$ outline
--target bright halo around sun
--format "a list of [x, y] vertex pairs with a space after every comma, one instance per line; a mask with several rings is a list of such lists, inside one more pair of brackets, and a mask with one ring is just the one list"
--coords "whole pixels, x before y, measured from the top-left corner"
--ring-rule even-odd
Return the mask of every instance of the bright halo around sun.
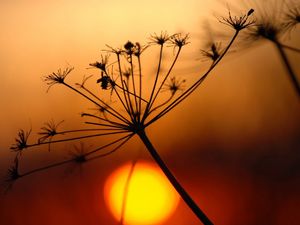
[[[125, 225], [148, 225], [159, 224], [164, 221], [174, 212], [178, 205], [179, 201], [179, 197], [175, 190], [161, 171], [155, 164], [147, 162], [138, 161], [132, 168], [133, 163], [128, 163], [118, 168], [110, 175], [106, 181], [104, 190], [105, 200], [114, 217], [119, 221], [121, 217], [122, 207], [124, 211], [124, 215], [123, 217]], [[124, 192], [127, 192], [127, 196], [124, 196]], [[130, 172], [131, 174], [130, 179], [128, 179]], [[123, 204], [125, 201], [125, 208]]]

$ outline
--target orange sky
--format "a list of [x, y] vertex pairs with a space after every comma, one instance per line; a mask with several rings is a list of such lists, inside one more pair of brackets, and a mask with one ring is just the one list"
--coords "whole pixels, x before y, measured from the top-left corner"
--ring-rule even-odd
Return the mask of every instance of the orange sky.
[[[287, 216], [298, 222], [300, 218], [293, 211], [300, 203], [299, 158], [297, 151], [300, 147], [300, 105], [275, 50], [271, 44], [266, 43], [252, 48], [233, 53], [225, 58], [212, 74], [194, 94], [171, 113], [148, 129], [149, 136], [176, 175], [215, 222], [221, 225], [244, 224], [272, 224], [281, 225]], [[75, 66], [74, 81], [85, 74], [95, 72], [87, 69], [89, 63], [100, 59], [100, 51], [107, 44], [114, 46], [121, 46], [128, 40], [146, 43], [150, 34], [161, 31], [190, 33], [191, 41], [178, 64], [178, 74], [184, 74], [187, 78], [205, 70], [210, 64], [200, 61], [198, 51], [207, 38], [201, 28], [204, 20], [217, 21], [211, 13], [221, 11], [220, 4], [212, 1], [189, 0], [115, 1], [90, 0], [84, 1], [49, 1], [27, 0], [11, 1], [5, 0], [0, 2], [0, 63], [1, 75], [0, 102], [2, 109], [0, 113], [0, 177], [6, 171], [14, 156], [9, 149], [19, 128], [29, 129], [31, 125], [36, 135], [42, 123], [52, 118], [58, 121], [65, 119], [68, 127], [77, 124], [84, 100], [60, 87], [54, 87], [48, 94], [46, 85], [42, 82], [41, 77], [67, 65]], [[0, 224], [6, 225], [65, 224], [114, 224], [113, 219], [105, 207], [102, 198], [102, 190], [105, 178], [121, 163], [136, 157], [138, 151], [143, 150], [140, 158], [151, 159], [138, 139], [134, 139], [123, 149], [113, 155], [86, 165], [81, 175], [78, 171], [64, 179], [67, 168], [60, 168], [20, 180], [10, 195], [0, 198]], [[24, 155], [25, 167], [38, 165], [66, 156], [56, 152], [49, 154], [45, 149], [40, 152], [30, 151]], [[182, 202], [177, 212], [167, 224], [199, 224]], [[300, 74], [299, 55], [289, 51], [288, 55], [296, 72]], [[285, 43], [299, 47], [299, 26]], [[150, 60], [146, 65], [152, 71], [153, 66]], [[150, 52], [152, 57], [158, 54]]]

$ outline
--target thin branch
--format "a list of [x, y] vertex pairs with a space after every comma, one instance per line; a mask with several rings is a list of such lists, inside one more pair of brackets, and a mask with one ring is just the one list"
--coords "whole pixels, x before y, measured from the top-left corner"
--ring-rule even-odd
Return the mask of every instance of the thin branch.
[[110, 124], [99, 123], [86, 121], [85, 124], [94, 125], [106, 127], [117, 128], [125, 130], [127, 130], [128, 127], [124, 125], [122, 127]]
[[146, 108], [143, 116], [142, 121], [146, 121], [145, 120], [148, 115], [148, 114], [150, 107], [151, 103], [152, 105], [152, 100], [156, 87], [156, 86], [158, 79], [160, 71], [162, 60], [163, 48], [163, 44], [161, 44], [159, 56], [158, 66], [157, 71], [155, 78], [154, 84], [152, 90], [148, 103], [146, 106]]
[[[135, 133], [131, 133], [127, 135], [114, 141], [110, 142], [110, 143], [100, 147], [85, 154], [85, 156], [87, 156], [95, 153], [103, 149], [120, 141], [125, 140], [121, 143], [115, 148], [109, 152], [107, 153], [103, 153], [105, 154], [101, 155], [101, 157], [111, 154], [113, 152], [114, 152], [127, 142], [134, 134]], [[98, 157], [100, 156], [96, 156], [94, 157]]]
[[102, 121], [118, 126], [121, 128], [125, 127], [124, 128], [128, 126], [112, 121], [110, 120], [109, 119], [100, 117], [93, 114], [87, 113], [82, 113], [81, 116], [83, 117], [85, 116], [95, 118], [101, 121]]
[[30, 175], [34, 173], [40, 172], [48, 169], [60, 166], [68, 163], [73, 162], [73, 159], [68, 159], [70, 160], [67, 160], [59, 162], [46, 166], [34, 169], [29, 171], [22, 174], [20, 174], [20, 178], [23, 177]]
[[77, 137], [72, 138], [64, 139], [57, 140], [44, 142], [28, 145], [27, 144], [27, 148], [39, 146], [51, 143], [51, 144], [65, 142], [76, 140], [80, 140], [83, 139], [96, 137], [103, 136], [118, 134], [124, 133], [128, 133], [130, 131], [126, 131], [126, 130], [124, 131], [120, 131], [104, 133], [99, 134], [89, 135]]
[[[114, 113], [118, 115], [120, 117], [121, 117], [129, 123], [129, 122], [123, 115], [118, 112], [112, 107], [108, 104], [106, 103], [93, 93], [91, 91], [84, 87], [82, 87], [82, 88], [95, 98], [101, 102], [103, 105], [104, 103], [104, 106], [112, 110], [115, 113], [110, 112], [110, 110], [106, 109], [106, 110], [108, 113], [114, 115], [112, 116], [117, 116], [115, 115], [114, 114]], [[97, 105], [97, 106], [102, 107], [101, 105]]]
[[129, 93], [129, 89], [126, 82], [124, 80], [125, 94], [127, 94], [127, 98], [129, 103], [129, 108], [130, 112], [129, 114], [133, 122], [134, 120], [135, 122], [135, 112], [133, 108], [131, 99]]
[[173, 99], [174, 95], [171, 95], [166, 101], [155, 107], [151, 109], [150, 110], [148, 114], [149, 115], [153, 112], [162, 107], [169, 103], [172, 99]]
[[[91, 157], [84, 162], [87, 162], [93, 160], [97, 158], [103, 157], [108, 155], [111, 154], [116, 151], [126, 143], [133, 135], [134, 134], [130, 134], [118, 139], [96, 149], [91, 151], [84, 154], [82, 155], [85, 157], [101, 150], [119, 142], [123, 140], [125, 140], [122, 142], [112, 150], [108, 152], [97, 156]], [[74, 162], [74, 159], [69, 159], [63, 161], [51, 164], [47, 166], [42, 167], [31, 170], [22, 174], [19, 174], [19, 178], [24, 177], [30, 175], [34, 173], [40, 172], [45, 170], [63, 165], [69, 163]]]
[[[101, 105], [86, 95], [73, 87], [66, 83], [62, 83], [66, 86], [72, 90], [79, 94], [93, 103], [100, 107], [102, 107]], [[124, 116], [120, 117], [117, 115], [111, 113], [114, 117], [122, 121], [127, 124], [130, 122], [126, 119], [122, 117]]]
[[282, 45], [282, 47], [295, 52], [300, 53], [300, 49], [290, 46], [284, 44], [278, 43], [281, 47]]
[[115, 86], [124, 91], [127, 93], [128, 93], [133, 96], [137, 98], [146, 103], [148, 103], [147, 100], [143, 99], [140, 95], [139, 97], [138, 95], [133, 93], [128, 90], [123, 90], [123, 88], [119, 85], [116, 83], [115, 82]]
[[126, 103], [126, 106], [124, 105], [125, 110], [129, 113], [127, 114], [130, 114], [129, 105], [129, 104], [125, 91], [125, 87], [123, 81], [123, 75], [121, 67], [121, 63], [120, 56], [121, 55], [117, 54], [117, 58], [119, 71], [121, 83], [122, 88], [120, 89], [123, 91], [123, 95]]
[[175, 57], [172, 64], [171, 65], [165, 77], [157, 91], [149, 108], [151, 109], [151, 108], [155, 101], [157, 97], [160, 92], [160, 91], [165, 83], [171, 72], [175, 64], [176, 63], [182, 48], [183, 47], [179, 47]]
[[62, 131], [56, 133], [59, 135], [60, 133], [61, 135], [71, 133], [83, 132], [98, 131], [104, 131], [119, 130], [125, 130], [122, 128], [89, 128], [85, 129], [71, 130]]
[[135, 103], [135, 107], [137, 114], [138, 112], [138, 103], [137, 99], [135, 82], [134, 76], [133, 65], [133, 61], [132, 63], [133, 59], [131, 54], [130, 57], [130, 67], [132, 79], [133, 91]]
[[[139, 122], [140, 122], [142, 111], [142, 105], [141, 100], [143, 99], [142, 96], [142, 69], [140, 55], [137, 56], [138, 60], [139, 76], [139, 98], [140, 96], [139, 101], [139, 119], [138, 117]], [[147, 104], [147, 101], [146, 102]]]

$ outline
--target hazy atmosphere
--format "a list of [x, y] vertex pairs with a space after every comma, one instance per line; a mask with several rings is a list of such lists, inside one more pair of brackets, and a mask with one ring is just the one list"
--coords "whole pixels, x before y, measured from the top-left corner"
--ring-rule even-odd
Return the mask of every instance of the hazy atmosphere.
[[[83, 82], [83, 77], [93, 76], [85, 83], [108, 105], [115, 107], [117, 115], [125, 115], [131, 107], [132, 121], [139, 112], [139, 123], [143, 112], [151, 111], [151, 89], [158, 67], [162, 74], [167, 74], [179, 48], [180, 54], [170, 76], [158, 94], [158, 102], [153, 105], [155, 113], [181, 95], [216, 62], [216, 65], [197, 89], [165, 116], [144, 128], [153, 145], [175, 177], [215, 225], [296, 225], [300, 223], [299, 209], [300, 205], [300, 88], [300, 49], [300, 0], [241, 1], [237, 0], [140, 1], [102, 0], [70, 1], [1, 0], [0, 5], [0, 62], [1, 76], [0, 103], [2, 107], [0, 114], [0, 181], [5, 191], [9, 182], [5, 182], [9, 169], [17, 167], [20, 176], [29, 171], [69, 159], [73, 150], [83, 146], [91, 150], [114, 140], [114, 136], [96, 137], [48, 145], [46, 141], [68, 138], [66, 133], [57, 138], [54, 133], [41, 140], [39, 132], [46, 122], [55, 121], [58, 130], [74, 130], [96, 127], [84, 122], [91, 121], [95, 105], [73, 91], [56, 82], [50, 89], [44, 77], [61, 69], [72, 68], [65, 81], [72, 85]], [[121, 165], [139, 162], [156, 163], [149, 153], [149, 147], [138, 131], [136, 135], [112, 154], [89, 161], [85, 158], [74, 158], [74, 162], [43, 170], [14, 180], [12, 187], [0, 194], [0, 225], [81, 225], [116, 224], [133, 225], [138, 223], [128, 221], [125, 207], [124, 221], [117, 220], [107, 203], [107, 180]], [[104, 50], [124, 48], [123, 54], [131, 54], [125, 51], [129, 42], [135, 50], [141, 47], [142, 76], [136, 60], [126, 55], [123, 60], [129, 65], [134, 62], [131, 73], [136, 80], [145, 79], [139, 84], [125, 83], [132, 92], [125, 90], [119, 74], [118, 62], [113, 52], [109, 52], [109, 64], [103, 59]], [[159, 224], [192, 225], [202, 224], [182, 199], [177, 196], [166, 217], [157, 223], [145, 220], [142, 224]], [[225, 50], [236, 31], [227, 22], [229, 7], [232, 16], [245, 16], [248, 23], [257, 22], [242, 29], [227, 53]], [[265, 34], [253, 35], [257, 26], [269, 20], [275, 24], [274, 39]], [[25, 147], [12, 149], [21, 129], [31, 132]], [[167, 32], [170, 36], [161, 55], [159, 43], [154, 43]], [[112, 85], [119, 82], [125, 101], [119, 102]], [[106, 71], [115, 79], [106, 90], [103, 85]], [[111, 117], [103, 111], [94, 115], [106, 121]], [[287, 15], [295, 15], [295, 21], [288, 23]], [[213, 59], [208, 53], [213, 53], [216, 46], [217, 58]], [[186, 41], [182, 49], [176, 40]], [[173, 188], [166, 185], [170, 198]], [[102, 70], [101, 63], [109, 65]], [[295, 79], [291, 78], [291, 69], [295, 75]], [[157, 75], [159, 83], [164, 78]], [[137, 97], [139, 91], [145, 95]], [[143, 207], [139, 201], [137, 208]], [[127, 102], [132, 100], [134, 107]], [[153, 199], [160, 198], [157, 193]], [[134, 197], [134, 192], [127, 194]]]

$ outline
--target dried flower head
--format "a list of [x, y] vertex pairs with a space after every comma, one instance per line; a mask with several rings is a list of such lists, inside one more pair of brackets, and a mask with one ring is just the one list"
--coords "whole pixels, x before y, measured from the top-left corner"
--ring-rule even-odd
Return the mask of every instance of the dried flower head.
[[131, 59], [130, 57], [133, 55], [137, 57], [141, 57], [140, 56], [143, 52], [145, 50], [148, 48], [148, 45], [142, 45], [138, 42], [134, 43], [130, 41], [127, 41], [124, 45], [124, 50], [122, 51], [125, 55], [125, 56], [130, 63]]
[[127, 41], [124, 45], [125, 52], [129, 55], [132, 55], [134, 53], [134, 49], [135, 45], [130, 41]]
[[158, 35], [155, 33], [151, 35], [149, 39], [150, 39], [149, 45], [150, 44], [155, 44], [163, 46], [161, 45], [163, 45], [170, 40], [171, 36], [170, 37], [166, 31], [164, 33], [163, 31]]
[[283, 18], [285, 7], [284, 1], [269, 0], [271, 1], [254, 1], [248, 4], [257, 9], [255, 15], [255, 24], [249, 27], [245, 33], [244, 40], [247, 43], [256, 41], [261, 40], [268, 40], [274, 42], [280, 41], [279, 39], [287, 30], [283, 24]]
[[85, 88], [85, 83], [86, 83], [88, 79], [89, 79], [94, 75], [86, 76], [84, 75], [81, 83], [76, 83], [74, 84], [80, 88]]
[[102, 89], [106, 90], [114, 87], [115, 86], [115, 82], [113, 81], [109, 75], [102, 75], [101, 78], [100, 77], [97, 81], [97, 83], [100, 83]]
[[100, 62], [98, 61], [88, 64], [91, 66], [99, 69], [105, 73], [106, 73], [106, 70], [108, 65], [107, 65], [108, 63], [109, 55], [101, 55], [101, 60]]
[[183, 46], [188, 44], [189, 34], [186, 34], [184, 35], [180, 33], [178, 33], [173, 35], [170, 37], [170, 41], [176, 48], [176, 46], [180, 48], [184, 47]]
[[172, 96], [176, 94], [178, 91], [182, 91], [184, 89], [183, 84], [187, 81], [184, 79], [180, 79], [175, 77], [171, 77], [167, 83], [165, 83], [164, 90], [170, 91]]
[[7, 173], [5, 177], [4, 178], [4, 182], [2, 183], [3, 187], [2, 191], [3, 190], [5, 194], [6, 193], [11, 189], [15, 181], [21, 177], [20, 173], [19, 172], [19, 164], [18, 157], [15, 157], [13, 164], [7, 171]]
[[13, 181], [19, 178], [20, 177], [19, 170], [19, 162], [18, 157], [15, 157], [14, 162], [14, 164], [8, 169], [7, 180], [8, 181]]
[[221, 17], [221, 19], [219, 19], [219, 22], [229, 26], [236, 30], [237, 31], [239, 31], [248, 27], [252, 26], [255, 22], [252, 18], [250, 21], [249, 17], [253, 14], [254, 10], [255, 9], [250, 9], [247, 13], [240, 16], [233, 16], [232, 17], [231, 12], [229, 9], [228, 16], [229, 17]]
[[[257, 5], [257, 14], [256, 23], [253, 27], [252, 25], [245, 34], [243, 41], [249, 46], [249, 42], [257, 42], [257, 44], [259, 40], [266, 40], [272, 43], [276, 49], [286, 69], [288, 75], [298, 95], [300, 96], [300, 87], [297, 76], [289, 61], [289, 60], [284, 50], [284, 48], [292, 50], [297, 52], [299, 50], [284, 44], [281, 37], [285, 34], [290, 30], [287, 24], [282, 17], [286, 9], [291, 13], [289, 6], [285, 1], [279, 1], [271, 0], [269, 1], [260, 1]], [[296, 14], [297, 16], [297, 11], [292, 10], [292, 14], [289, 15], [294, 18]]]
[[272, 41], [278, 41], [279, 37], [283, 32], [285, 30], [281, 29], [284, 28], [278, 23], [270, 18], [264, 18], [262, 19], [257, 21], [256, 25], [250, 28], [246, 34], [246, 39], [254, 41], [261, 39], [264, 39]]
[[64, 70], [59, 69], [57, 72], [53, 72], [53, 73], [44, 77], [44, 81], [49, 85], [47, 92], [53, 85], [58, 84], [63, 84], [65, 79], [70, 72], [74, 69], [72, 66], [71, 68], [67, 68]]
[[74, 146], [74, 151], [69, 152], [69, 156], [70, 155], [72, 160], [77, 163], [81, 164], [87, 161], [86, 155], [86, 151], [85, 148], [84, 143], [81, 142], [80, 145], [80, 147], [76, 146]]
[[42, 143], [46, 141], [47, 140], [51, 141], [51, 140], [54, 136], [58, 134], [58, 133], [57, 129], [59, 125], [60, 125], [65, 121], [63, 120], [56, 124], [53, 120], [49, 120], [51, 121], [45, 123], [45, 126], [41, 128], [42, 131], [37, 134], [41, 135], [43, 136], [38, 139], [38, 143]]
[[22, 129], [20, 131], [19, 129], [18, 136], [15, 140], [16, 143], [12, 145], [10, 149], [15, 152], [20, 153], [22, 152], [22, 150], [28, 147], [27, 142], [31, 132], [31, 128], [30, 130], [26, 132]]
[[220, 57], [221, 53], [221, 44], [219, 41], [218, 43], [214, 43], [210, 44], [209, 49], [207, 50], [200, 50], [201, 55], [206, 59], [212, 60], [214, 62]]

